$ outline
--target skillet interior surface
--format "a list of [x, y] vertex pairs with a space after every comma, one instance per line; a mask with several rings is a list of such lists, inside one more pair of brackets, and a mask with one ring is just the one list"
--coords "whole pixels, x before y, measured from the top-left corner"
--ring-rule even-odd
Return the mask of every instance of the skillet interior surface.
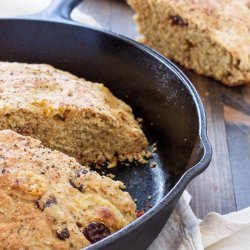
[[158, 150], [154, 155], [153, 161], [157, 161], [157, 167], [150, 168], [151, 161], [145, 166], [134, 166], [118, 168], [112, 171], [116, 174], [116, 178], [121, 179], [127, 185], [127, 189], [138, 202], [138, 208], [143, 209], [148, 202], [147, 197], [152, 194], [152, 206], [156, 203], [168, 192], [170, 188], [184, 172], [198, 133], [198, 118], [196, 106], [189, 92], [183, 85], [180, 79], [153, 57], [124, 42], [87, 28], [40, 21], [7, 21], [1, 20], [0, 27], [1, 36], [0, 41], [0, 60], [34, 63], [47, 63], [64, 70], [68, 71], [92, 81], [102, 82], [117, 96], [132, 106], [135, 115], [144, 118], [143, 128], [150, 142], [158, 144]]
[[[151, 161], [143, 166], [132, 164], [111, 170], [116, 175], [116, 179], [122, 180], [133, 198], [138, 200], [138, 209], [148, 209], [159, 202], [169, 191], [189, 168], [201, 160], [204, 153], [202, 148], [197, 151], [196, 144], [200, 139], [200, 127], [199, 106], [196, 102], [196, 98], [193, 91], [173, 65], [164, 59], [161, 60], [151, 53], [147, 53], [147, 48], [137, 45], [122, 37], [117, 37], [85, 27], [45, 21], [16, 20], [0, 20], [0, 60], [33, 63], [45, 63], [50, 64], [60, 69], [65, 70], [94, 82], [102, 82], [118, 97], [122, 99], [132, 107], [136, 116], [143, 118], [143, 128], [151, 144], [156, 142], [158, 149]], [[158, 165], [154, 168], [149, 168], [150, 164], [155, 161]], [[146, 198], [152, 194], [152, 201]], [[195, 154], [191, 156], [195, 148]]]

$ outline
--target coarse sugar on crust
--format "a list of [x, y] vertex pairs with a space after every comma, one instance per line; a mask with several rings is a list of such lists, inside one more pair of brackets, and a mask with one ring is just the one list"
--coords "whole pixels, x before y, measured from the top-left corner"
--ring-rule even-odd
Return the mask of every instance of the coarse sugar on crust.
[[74, 159], [60, 152], [51, 150], [41, 145], [40, 141], [16, 133], [10, 130], [2, 130], [0, 134], [0, 249], [80, 249], [106, 237], [124, 227], [136, 219], [136, 206], [129, 194], [123, 191], [124, 185], [120, 182], [98, 174], [81, 165]]

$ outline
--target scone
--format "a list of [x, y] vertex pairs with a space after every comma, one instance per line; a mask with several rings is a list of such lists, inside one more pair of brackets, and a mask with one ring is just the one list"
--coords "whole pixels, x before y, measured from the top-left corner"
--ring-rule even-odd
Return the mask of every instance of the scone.
[[239, 1], [235, 0], [128, 0], [128, 2], [136, 12], [136, 20], [139, 26], [139, 30], [144, 36], [143, 42], [159, 51], [169, 58], [179, 63], [187, 68], [192, 69], [199, 74], [212, 77], [227, 85], [232, 86], [250, 83], [250, 12], [248, 8]]
[[0, 62], [0, 129], [11, 129], [24, 135], [28, 135], [40, 140], [46, 146], [52, 149], [56, 149], [76, 158], [81, 163], [87, 165], [109, 163], [109, 166], [114, 166], [117, 161], [129, 160], [129, 161], [142, 159], [147, 153], [148, 142], [143, 132], [134, 117], [131, 108], [122, 101], [118, 99], [105, 87], [101, 84], [93, 83], [77, 77], [69, 73], [56, 69], [51, 66], [42, 64], [33, 64]]
[[121, 190], [123, 183], [101, 176], [76, 162], [75, 159], [57, 151], [53, 151], [41, 145], [39, 141], [27, 136], [23, 136], [10, 130], [2, 130], [0, 134], [0, 249], [79, 249], [104, 238], [122, 228], [136, 219], [136, 206], [129, 194]]

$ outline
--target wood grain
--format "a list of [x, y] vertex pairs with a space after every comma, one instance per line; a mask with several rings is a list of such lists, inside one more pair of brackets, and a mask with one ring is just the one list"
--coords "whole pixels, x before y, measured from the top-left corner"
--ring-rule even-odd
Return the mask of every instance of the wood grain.
[[[215, 211], [223, 214], [250, 206], [250, 87], [240, 87], [232, 89], [223, 86], [214, 80], [199, 76], [189, 71], [184, 70], [195, 86], [201, 97], [205, 107], [207, 115], [208, 127], [208, 135], [213, 148], [213, 159], [208, 169], [200, 176], [190, 183], [188, 190], [192, 196], [191, 206], [198, 218], [202, 218], [209, 212]], [[132, 18], [133, 12], [125, 3], [113, 0], [85, 0], [79, 7], [81, 11], [92, 16], [106, 29], [129, 37], [134, 39], [140, 35], [136, 33], [136, 28]]]
[[250, 205], [250, 109], [249, 96], [250, 85], [243, 88], [239, 88], [239, 92], [231, 93], [226, 92], [223, 96], [224, 106], [224, 114], [227, 132], [227, 136], [228, 146], [230, 154], [230, 158], [233, 177], [233, 182], [235, 190], [237, 209], [242, 209]]
[[236, 205], [232, 174], [229, 153], [227, 143], [227, 138], [224, 115], [223, 103], [221, 97], [221, 86], [217, 84], [214, 80], [199, 76], [191, 72], [185, 70], [185, 72], [194, 84], [201, 97], [206, 110], [208, 131], [208, 136], [213, 148], [213, 157], [209, 168], [202, 174], [192, 181], [188, 187], [188, 190], [193, 197], [191, 205], [195, 213], [199, 218], [203, 218], [208, 212], [216, 211], [225, 214], [236, 210]]

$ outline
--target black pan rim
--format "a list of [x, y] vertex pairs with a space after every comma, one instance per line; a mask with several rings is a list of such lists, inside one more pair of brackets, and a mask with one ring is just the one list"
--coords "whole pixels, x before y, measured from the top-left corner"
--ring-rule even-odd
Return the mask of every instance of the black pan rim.
[[122, 41], [129, 44], [153, 57], [157, 60], [161, 62], [164, 66], [169, 68], [181, 81], [184, 86], [189, 92], [195, 104], [199, 121], [199, 132], [198, 136], [204, 150], [203, 156], [198, 163], [194, 165], [182, 175], [178, 181], [159, 203], [152, 208], [139, 218], [124, 228], [115, 233], [108, 237], [94, 244], [87, 247], [86, 249], [90, 250], [92, 249], [101, 248], [110, 243], [115, 239], [123, 237], [127, 234], [132, 231], [136, 228], [141, 227], [144, 222], [152, 217], [157, 214], [159, 210], [163, 209], [180, 194], [180, 190], [184, 190], [190, 181], [205, 170], [209, 164], [211, 160], [212, 154], [212, 148], [209, 142], [207, 135], [207, 127], [206, 116], [204, 108], [200, 98], [196, 90], [191, 82], [187, 77], [175, 64], [155, 50], [139, 43], [131, 39], [116, 33], [108, 31], [98, 28], [88, 26], [69, 20], [52, 21], [50, 20], [41, 20], [33, 17], [17, 18], [1, 18], [0, 21], [17, 21], [40, 22], [52, 24], [57, 24], [77, 27], [82, 29], [86, 29], [101, 33], [105, 35]]

